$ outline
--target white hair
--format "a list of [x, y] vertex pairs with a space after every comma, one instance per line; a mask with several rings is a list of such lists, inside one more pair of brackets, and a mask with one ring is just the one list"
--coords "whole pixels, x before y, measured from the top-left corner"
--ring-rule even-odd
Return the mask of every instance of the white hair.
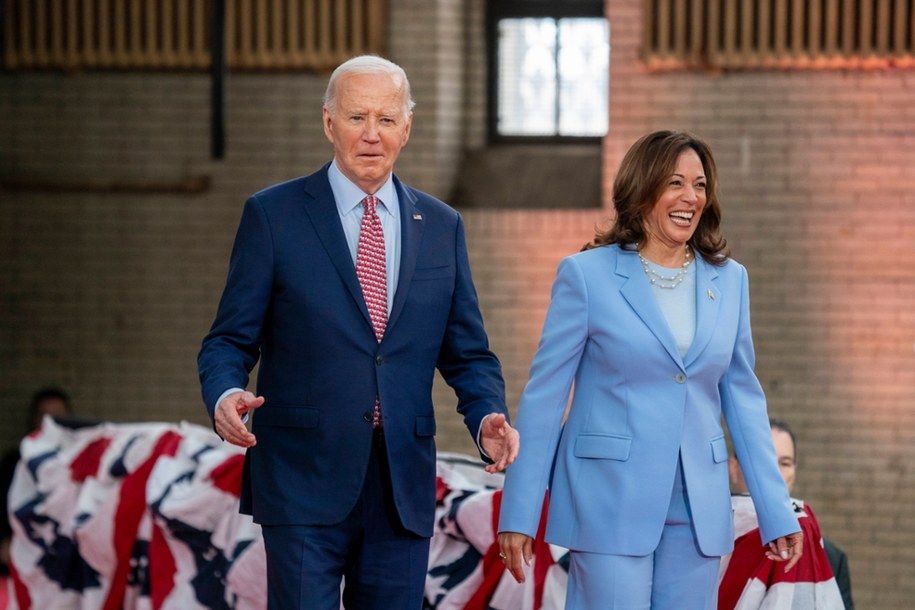
[[336, 95], [337, 83], [340, 77], [349, 74], [389, 74], [403, 91], [404, 109], [404, 117], [407, 117], [415, 105], [411, 92], [410, 83], [404, 70], [395, 63], [376, 55], [363, 55], [351, 58], [337, 67], [331, 75], [328, 83], [323, 102], [325, 107], [332, 113], [336, 110]]

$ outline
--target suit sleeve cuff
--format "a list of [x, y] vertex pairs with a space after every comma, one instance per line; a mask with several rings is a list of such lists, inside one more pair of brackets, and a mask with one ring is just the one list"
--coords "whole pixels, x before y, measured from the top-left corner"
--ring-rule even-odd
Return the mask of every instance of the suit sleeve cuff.
[[487, 454], [483, 448], [481, 441], [482, 429], [486, 419], [496, 414], [494, 413], [490, 413], [485, 416], [482, 419], [479, 426], [476, 437], [476, 443], [479, 451], [484, 460], [492, 461], [491, 457]]
[[[234, 393], [239, 392], [244, 392], [244, 388], [237, 388], [233, 387], [228, 389], [219, 396], [214, 407], [214, 415], [218, 408], [219, 404], [228, 396]], [[245, 413], [242, 417], [242, 422], [247, 424], [248, 418], [248, 413]]]

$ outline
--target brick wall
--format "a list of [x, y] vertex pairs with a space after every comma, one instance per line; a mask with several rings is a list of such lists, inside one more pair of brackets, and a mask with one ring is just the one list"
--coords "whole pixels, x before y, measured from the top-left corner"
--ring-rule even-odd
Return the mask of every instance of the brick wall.
[[749, 270], [758, 373], [769, 398], [770, 413], [792, 423], [798, 436], [799, 465], [796, 495], [810, 501], [826, 534], [849, 553], [858, 608], [908, 608], [915, 590], [911, 573], [915, 558], [915, 520], [908, 516], [915, 494], [915, 356], [915, 199], [904, 176], [915, 160], [915, 72], [898, 70], [858, 71], [775, 71], [710, 74], [695, 73], [649, 74], [637, 62], [640, 3], [608, 2], [612, 33], [610, 132], [605, 144], [605, 183], [609, 184], [624, 149], [642, 133], [659, 128], [693, 129], [712, 144], [721, 172], [724, 226], [734, 254]]
[[[621, 155], [636, 138], [652, 129], [672, 127], [695, 130], [714, 146], [721, 174], [725, 229], [735, 257], [749, 268], [759, 375], [768, 394], [771, 413], [791, 422], [799, 435], [799, 495], [812, 503], [828, 535], [849, 553], [858, 608], [906, 608], [915, 594], [915, 520], [909, 515], [915, 502], [915, 313], [915, 199], [904, 178], [915, 161], [915, 73], [898, 70], [650, 74], [639, 65], [640, 1], [608, 2], [611, 31], [610, 133], [604, 142], [605, 198]], [[228, 135], [225, 161], [208, 159], [208, 78], [198, 74], [0, 74], [0, 175], [174, 182], [186, 176], [209, 175], [213, 187], [199, 195], [119, 194], [0, 191], [0, 447], [13, 444], [25, 426], [24, 405], [35, 387], [56, 382], [71, 390], [81, 415], [116, 420], [206, 421], [196, 383], [195, 352], [210, 323], [224, 279], [229, 248], [245, 196], [264, 185], [311, 171], [328, 159], [331, 150], [320, 129], [320, 103], [326, 76], [298, 74], [231, 74], [227, 89]], [[462, 150], [485, 144], [485, 90], [484, 0], [447, 1], [392, 0], [390, 55], [409, 72], [418, 104], [413, 135], [398, 165], [401, 177], [418, 187], [447, 198]], [[473, 211], [465, 211], [471, 261], [491, 342], [503, 362], [510, 406], [516, 406], [537, 341], [556, 263], [587, 240], [606, 211]], [[447, 388], [436, 387], [441, 449], [472, 452]]]

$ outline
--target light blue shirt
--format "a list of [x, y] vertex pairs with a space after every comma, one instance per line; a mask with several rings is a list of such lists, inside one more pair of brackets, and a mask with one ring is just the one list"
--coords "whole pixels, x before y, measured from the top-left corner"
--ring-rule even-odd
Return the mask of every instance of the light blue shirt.
[[[697, 318], [696, 293], [696, 266], [694, 261], [687, 269], [686, 275], [681, 283], [674, 288], [664, 288], [652, 284], [652, 291], [674, 337], [681, 357], [685, 357], [695, 337]], [[679, 269], [666, 268], [649, 261], [647, 262], [655, 272], [668, 277], [673, 276]]]
[[[387, 305], [389, 315], [391, 311], [399, 274], [401, 249], [400, 244], [400, 215], [399, 202], [392, 178], [390, 175], [387, 180], [374, 195], [379, 198], [380, 204], [376, 208], [381, 221], [385, 244], [387, 287]], [[347, 178], [339, 169], [335, 158], [328, 171], [328, 176], [350, 252], [355, 266], [358, 246], [360, 227], [364, 212], [364, 206], [360, 203], [368, 195]]]

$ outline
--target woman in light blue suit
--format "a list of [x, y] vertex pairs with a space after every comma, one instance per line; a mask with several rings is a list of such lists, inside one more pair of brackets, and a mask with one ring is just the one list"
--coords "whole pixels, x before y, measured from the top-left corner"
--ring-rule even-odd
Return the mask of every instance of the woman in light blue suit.
[[691, 610], [716, 607], [719, 560], [733, 545], [727, 450], [721, 419], [723, 413], [738, 458], [744, 467], [770, 558], [792, 568], [802, 552], [802, 536], [776, 462], [763, 392], [755, 375], [746, 269], [727, 257], [726, 240], [721, 236], [716, 167], [709, 146], [688, 133], [659, 131], [639, 139], [624, 157], [613, 187], [616, 221], [576, 255], [564, 259], [559, 266], [539, 348], [520, 404], [517, 425], [522, 441], [518, 460], [508, 469], [501, 508], [499, 543], [506, 566], [520, 583], [541, 515], [543, 494], [550, 489], [546, 541], [571, 549], [566, 610], [606, 608]]

